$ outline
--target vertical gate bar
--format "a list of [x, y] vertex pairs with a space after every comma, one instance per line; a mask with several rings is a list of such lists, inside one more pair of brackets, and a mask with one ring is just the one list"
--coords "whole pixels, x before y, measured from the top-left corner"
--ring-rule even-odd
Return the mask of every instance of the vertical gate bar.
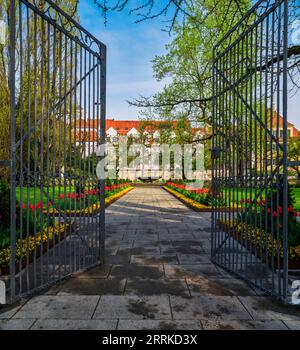
[[[215, 144], [216, 135], [215, 137], [216, 130], [215, 126], [216, 120], [216, 95], [215, 91], [216, 87], [215, 70], [216, 58], [216, 49], [217, 48], [213, 47], [212, 62], [212, 137], [212, 150], [215, 150], [216, 145]], [[214, 263], [215, 261], [215, 233], [216, 229], [215, 222], [215, 209], [216, 211], [215, 201], [213, 201], [211, 216], [211, 258]], [[213, 198], [216, 198], [215, 182], [216, 178], [215, 173], [215, 155], [212, 155], [212, 194]]]
[[[257, 118], [255, 118], [254, 123], [254, 159], [255, 167], [254, 175], [255, 179], [254, 184], [254, 193], [256, 198], [257, 194], [258, 182], [258, 134], [257, 129], [258, 127]], [[258, 213], [258, 198], [255, 201], [255, 220], [254, 224], [255, 228], [255, 243], [254, 241], [255, 249], [255, 272], [258, 268], [258, 246], [259, 242], [257, 239], [257, 233], [258, 225], [257, 221]], [[253, 95], [254, 101], [254, 111], [256, 116], [258, 109], [257, 106], [257, 87], [258, 83], [257, 76], [257, 72], [253, 73], [253, 68], [251, 64], [251, 77], [254, 73], [254, 97]], [[259, 26], [256, 26], [255, 31], [254, 54], [254, 67], [257, 67], [258, 63], [258, 32]], [[257, 278], [255, 275], [255, 283], [257, 286]]]
[[[260, 80], [259, 87], [259, 117], [262, 122], [263, 116], [262, 94], [263, 90], [263, 73], [262, 69], [263, 61], [263, 23], [261, 23], [260, 26], [260, 31], [259, 36], [260, 34], [259, 61], [259, 82]], [[260, 191], [263, 187], [263, 129], [261, 126], [259, 129], [259, 144], [260, 146], [259, 155], [260, 163], [259, 161], [260, 167]], [[262, 210], [263, 206], [263, 197], [261, 194], [260, 203], [261, 201], [260, 218], [259, 228], [260, 234], [260, 242], [262, 242], [262, 232], [263, 214]], [[260, 248], [260, 259], [262, 259], [263, 255], [263, 246], [261, 243]], [[261, 273], [260, 276], [260, 287], [263, 287], [263, 277]]]
[[[276, 118], [276, 140], [277, 138], [276, 147], [276, 162], [278, 165], [280, 161], [279, 140], [279, 127], [280, 105], [281, 100], [280, 93], [280, 63], [281, 45], [282, 23], [282, 4], [278, 9], [278, 25], [277, 34], [278, 32], [277, 41], [277, 75], [276, 79], [277, 83], [277, 105], [276, 109], [277, 113]], [[280, 264], [280, 237], [279, 230], [278, 228], [277, 241], [277, 259], [278, 267]], [[282, 297], [282, 281], [281, 274], [278, 274], [279, 296]], [[280, 170], [278, 167], [276, 184], [276, 188], [279, 189], [280, 183]], [[277, 189], [277, 203], [280, 203], [280, 194]]]
[[[235, 196], [236, 187], [235, 189], [236, 173], [235, 174], [236, 169], [236, 146], [237, 142], [236, 125], [236, 98], [237, 97], [233, 96], [232, 107], [231, 125], [232, 129], [232, 134], [233, 136], [231, 142], [232, 146], [230, 148], [230, 153], [232, 153], [232, 157], [230, 157], [231, 161], [231, 171], [230, 186], [231, 190], [230, 197], [230, 202], [229, 204], [232, 209], [232, 217], [229, 218], [229, 220], [236, 220]], [[233, 71], [232, 78], [235, 83], [237, 80], [237, 45], [235, 45], [233, 52], [233, 61], [230, 63], [233, 67]], [[234, 273], [236, 270], [236, 266], [237, 262], [236, 255], [232, 253], [232, 269]], [[229, 233], [232, 235], [232, 250], [233, 252], [237, 250], [236, 242], [233, 231]]]
[[[273, 106], [273, 98], [274, 76], [274, 38], [275, 40], [274, 33], [275, 29], [274, 16], [274, 12], [270, 13], [271, 19], [271, 64], [272, 70], [271, 68], [270, 87], [270, 121], [269, 126], [271, 133], [273, 130], [273, 117], [274, 113]], [[278, 207], [274, 208], [274, 202], [273, 204], [274, 196], [274, 191], [273, 193], [274, 186], [274, 182], [272, 178], [271, 183], [271, 192], [270, 190], [271, 196], [271, 234], [272, 246], [271, 255], [272, 253], [271, 260], [273, 274], [272, 277], [272, 284], [274, 293], [277, 294], [275, 283], [276, 275], [275, 277], [275, 272], [277, 268], [275, 270], [274, 243], [274, 220], [272, 219], [274, 211], [278, 212]], [[274, 139], [270, 138], [270, 174], [274, 173], [273, 172], [273, 140]]]
[[[78, 88], [76, 86], [74, 93], [74, 102], [73, 100], [74, 107], [74, 126], [72, 132], [72, 137], [74, 138], [73, 142], [74, 152], [74, 169], [76, 169], [77, 165], [77, 113], [78, 113], [77, 109], [77, 105], [79, 106], [78, 102], [77, 101], [77, 90]], [[74, 69], [74, 80], [75, 84], [77, 82], [78, 58], [78, 44], [76, 43], [75, 42], [74, 55], [75, 64]], [[75, 192], [78, 193], [78, 198], [76, 198], [76, 209], [78, 209], [78, 207], [77, 206], [80, 200], [80, 187], [78, 184], [78, 177], [81, 175], [79, 174], [74, 173], [74, 180]], [[74, 250], [73, 253], [73, 259], [74, 269], [73, 269], [75, 272], [79, 268], [79, 264], [77, 268], [77, 259], [79, 258], [77, 255], [77, 242], [75, 239], [73, 247]], [[75, 225], [77, 222], [76, 217], [76, 213], [73, 220]], [[80, 114], [80, 110], [79, 108], [79, 112]], [[80, 123], [80, 119], [79, 117], [79, 121]]]
[[[255, 252], [256, 250], [255, 243], [252, 242], [253, 238], [253, 231], [256, 232], [256, 225], [253, 229], [253, 205], [255, 209], [255, 203], [253, 203], [253, 158], [252, 160], [253, 154], [253, 142], [256, 142], [255, 138], [253, 141], [253, 117], [251, 113], [249, 115], [249, 141], [250, 139], [249, 146], [249, 183], [250, 215], [250, 233], [249, 231], [250, 237], [250, 266], [251, 272], [254, 264], [253, 261], [253, 257], [255, 257]], [[252, 110], [255, 110], [255, 107], [253, 105], [253, 69], [252, 71], [253, 63], [253, 28], [249, 34], [250, 36], [250, 66], [249, 73], [250, 77], [249, 96], [249, 104]], [[256, 272], [255, 270], [254, 279], [254, 283], [256, 283]], [[256, 211], [255, 216], [256, 218]]]
[[[58, 238], [58, 251], [57, 249], [58, 255], [57, 261], [58, 269], [58, 278], [61, 279], [61, 201], [60, 197], [61, 193], [61, 140], [61, 121], [60, 119], [62, 114], [61, 105], [59, 103], [58, 133], [57, 131], [58, 143], [57, 147], [58, 155], [57, 160], [58, 182], [58, 196], [59, 200], [58, 207], [58, 231], [59, 229]], [[58, 83], [58, 95], [60, 102], [62, 98], [62, 32], [58, 32], [59, 39], [58, 48], [58, 78], [59, 76]], [[56, 186], [55, 184], [54, 190], [56, 190]], [[54, 117], [55, 119], [55, 114]]]
[[[245, 134], [244, 127], [243, 108], [243, 104], [241, 101], [240, 110], [240, 120], [241, 142], [241, 146], [240, 163], [239, 186], [239, 187], [241, 191], [241, 199], [240, 197], [241, 209], [243, 216], [245, 212], [245, 203], [241, 202], [244, 197], [244, 166], [243, 162], [244, 158], [243, 154], [245, 147], [245, 141], [244, 143], [246, 132]], [[241, 43], [241, 49], [242, 53], [241, 56], [241, 77], [243, 77], [245, 73], [244, 72], [244, 68], [245, 52], [244, 54], [245, 47], [244, 38], [242, 38]], [[244, 278], [244, 253], [243, 255], [242, 253], [241, 258], [240, 269], [243, 276]], [[246, 244], [245, 240], [242, 235], [241, 240], [242, 246], [241, 250], [244, 252], [246, 248], [243, 248], [247, 245]], [[242, 81], [240, 89], [241, 93], [241, 96], [244, 96], [244, 85], [243, 87], [244, 81]], [[243, 224], [244, 222], [244, 217], [242, 220]], [[245, 253], [246, 257], [248, 253]]]
[[[73, 67], [73, 42], [74, 41], [70, 40], [70, 44], [69, 63], [70, 67], [69, 70], [70, 80], [69, 89], [70, 93], [69, 97], [68, 130], [68, 140], [69, 154], [68, 156], [69, 160], [68, 173], [69, 193], [72, 194], [70, 200], [74, 204], [70, 205], [70, 213], [68, 216], [68, 225], [70, 225], [72, 221], [72, 217], [71, 208], [75, 208], [73, 209], [76, 210], [76, 202], [77, 198], [76, 193], [77, 193], [76, 188], [73, 184], [75, 185], [73, 178], [72, 166], [72, 145], [73, 147], [72, 138], [73, 108], [72, 109], [73, 97], [73, 89], [72, 91], [73, 76], [76, 74], [73, 74], [74, 65]], [[68, 243], [69, 244], [69, 248], [68, 252], [69, 256], [69, 274], [73, 273], [73, 267], [72, 260], [73, 256], [72, 252], [73, 242], [71, 238]], [[71, 234], [69, 226], [67, 229], [67, 234]], [[75, 82], [76, 85], [76, 79]], [[76, 92], [76, 87], [75, 90]]]
[[[95, 177], [95, 142], [97, 138], [95, 140], [95, 71], [93, 71], [92, 80], [92, 119], [93, 123], [92, 128], [92, 146], [93, 144], [92, 153], [92, 179], [94, 198], [93, 203], [93, 205], [95, 200], [95, 210], [93, 206], [92, 224], [93, 230], [92, 239], [92, 243], [93, 253], [94, 255], [95, 247], [97, 247], [96, 242], [97, 229], [96, 224], [97, 211], [98, 193], [96, 192], [97, 188], [97, 183]], [[92, 67], [95, 67], [95, 58], [93, 54], [92, 57]], [[95, 262], [94, 260], [93, 264], [97, 262], [98, 260], [98, 251], [95, 255]]]
[[[249, 33], [244, 37], [245, 43], [245, 61], [246, 59], [245, 66], [245, 83], [244, 96], [242, 95], [245, 101], [245, 120], [243, 120], [244, 124], [244, 128], [245, 146], [244, 160], [245, 166], [245, 173], [243, 176], [243, 197], [245, 201], [244, 204], [244, 210], [245, 216], [244, 220], [245, 228], [245, 244], [247, 252], [246, 256], [244, 270], [244, 277], [247, 279], [249, 259], [251, 265], [251, 238], [249, 243], [248, 236], [249, 231], [248, 218], [248, 192], [249, 170], [249, 159], [248, 161], [249, 153], [249, 146], [251, 139], [249, 143], [249, 120], [251, 123], [251, 114], [246, 106], [249, 105], [249, 72], [248, 68], [249, 62]], [[250, 215], [250, 221], [251, 219], [251, 213]], [[251, 233], [251, 227], [250, 230]]]
[[[20, 137], [22, 140], [24, 130], [23, 129], [24, 125], [23, 114], [23, 58], [23, 41], [22, 18], [23, 16], [22, 11], [22, 4], [20, 1], [18, 5], [19, 29], [20, 33], [19, 34], [19, 52], [20, 86], [20, 114], [19, 112], [20, 120]], [[20, 168], [20, 177], [19, 182], [20, 180], [20, 195], [19, 202], [20, 208], [19, 206], [20, 212], [20, 232], [19, 234], [20, 250], [19, 271], [21, 272], [23, 259], [23, 188], [24, 184], [23, 163], [23, 141], [20, 146], [20, 160], [19, 164]], [[23, 276], [20, 272], [19, 277], [19, 294], [22, 294], [23, 290], [23, 282], [22, 278]]]
[[[78, 230], [81, 228], [82, 224], [82, 198], [82, 194], [84, 197], [84, 190], [82, 180], [83, 180], [82, 175], [82, 164], [83, 150], [82, 146], [84, 145], [82, 137], [82, 120], [83, 122], [82, 115], [82, 81], [80, 81], [79, 90], [79, 111], [80, 115], [79, 120], [80, 121], [79, 126], [79, 140], [78, 140], [80, 152], [79, 159], [79, 166], [80, 172], [79, 176], [80, 180], [79, 179], [80, 187], [80, 201], [79, 208], [80, 212], [78, 220], [79, 222], [78, 227], [79, 225]], [[78, 247], [78, 252], [79, 258], [78, 256], [79, 264], [79, 270], [83, 264], [83, 255], [81, 242], [79, 240]], [[83, 69], [83, 62], [82, 47], [80, 47], [80, 54], [79, 59], [80, 63], [79, 72], [79, 76], [82, 77]]]
[[16, 80], [15, 73], [15, 42], [16, 38], [15, 25], [15, 0], [11, 0], [10, 5], [10, 9], [9, 13], [10, 17], [10, 24], [9, 28], [10, 32], [10, 45], [9, 49], [10, 59], [10, 127], [10, 145], [11, 149], [10, 154], [10, 212], [11, 241], [10, 274], [10, 299], [12, 303], [15, 298], [15, 275], [16, 271], [15, 268], [16, 246], [15, 248], [16, 240], [16, 222], [15, 218], [16, 210], [16, 157], [15, 134], [16, 121], [15, 110], [15, 84]]
[[[268, 195], [268, 137], [267, 133], [268, 117], [267, 103], [268, 103], [267, 99], [268, 91], [268, 71], [266, 68], [265, 72], [264, 93], [264, 124], [265, 122], [264, 131], [264, 139], [265, 137], [264, 144], [264, 190], [266, 198], [265, 205], [265, 223], [264, 232], [266, 245], [265, 246], [265, 259], [267, 267], [269, 267], [268, 250], [268, 206], [267, 193]], [[266, 31], [265, 29], [266, 37], [266, 47], [264, 55], [264, 59], [267, 60], [269, 51], [269, 16], [266, 19]]]
[[[236, 140], [237, 147], [236, 160], [236, 174], [234, 184], [236, 191], [235, 199], [239, 209], [239, 213], [241, 212], [241, 208], [240, 187], [240, 179], [241, 157], [241, 153], [242, 145], [241, 143], [242, 139], [239, 135], [241, 135], [241, 104], [240, 100], [236, 97], [236, 134], [238, 135]], [[239, 83], [238, 87], [240, 90], [240, 84], [241, 86], [240, 80], [242, 75], [240, 62], [241, 58], [241, 41], [238, 41], [237, 46], [237, 57], [238, 61], [237, 64], [237, 78], [236, 78]], [[241, 252], [240, 257], [237, 257], [236, 262], [236, 269], [238, 272], [241, 268], [241, 265], [243, 253], [243, 248], [240, 243], [236, 242], [236, 248]], [[237, 240], [239, 232], [234, 232], [234, 236]]]
[[[228, 149], [227, 145], [228, 139], [228, 134], [229, 128], [228, 128], [229, 110], [230, 106], [229, 104], [230, 100], [229, 95], [230, 95], [227, 90], [225, 96], [225, 102], [224, 121], [223, 125], [224, 125], [223, 147], [224, 151], [223, 166], [224, 171], [223, 198], [221, 206], [223, 207], [228, 198], [228, 170], [229, 172], [228, 163]], [[225, 240], [225, 247], [224, 245], [225, 251], [224, 257], [226, 265], [229, 270], [231, 268], [230, 263], [230, 257], [231, 253], [229, 248], [230, 238], [226, 237], [229, 233], [223, 233], [223, 240]], [[227, 73], [227, 80], [231, 80], [230, 60], [230, 56], [232, 52], [231, 50], [224, 56], [225, 62], [225, 69]], [[223, 210], [222, 221], [224, 222], [228, 222], [228, 214], [227, 210]]]
[[40, 163], [39, 167], [40, 195], [39, 201], [40, 207], [39, 209], [40, 213], [40, 233], [41, 237], [40, 246], [40, 286], [43, 285], [44, 272], [43, 265], [43, 253], [44, 255], [43, 246], [44, 220], [43, 221], [44, 194], [44, 134], [44, 115], [45, 111], [44, 104], [44, 50], [45, 50], [44, 46], [45, 34], [44, 27], [45, 23], [43, 18], [40, 18], [41, 33], [39, 38], [40, 42], [40, 50], [41, 60], [40, 67], [41, 71], [40, 78], [40, 90], [41, 88], [40, 94], [41, 112], [40, 145]]
[[[96, 89], [97, 93], [96, 100], [96, 112], [97, 118], [96, 122], [97, 128], [97, 155], [99, 155], [100, 137], [100, 84], [100, 68], [101, 68], [99, 64], [98, 57], [96, 60], [97, 65], [96, 76], [97, 77], [96, 82]], [[96, 223], [97, 227], [96, 236], [97, 245], [98, 253], [98, 260], [100, 261], [101, 257], [100, 252], [100, 237], [101, 233], [100, 228], [100, 217], [99, 213], [96, 217], [97, 219]], [[98, 208], [97, 213], [101, 211], [100, 202], [101, 197], [100, 188], [100, 180], [97, 175], [97, 186], [99, 190], [98, 199]], [[97, 156], [97, 162], [99, 158]]]
[[[29, 225], [30, 215], [29, 207], [30, 203], [30, 188], [31, 180], [30, 182], [31, 170], [30, 162], [31, 144], [31, 139], [32, 138], [28, 137], [27, 146], [27, 182], [26, 187], [27, 185], [26, 212], [26, 279], [27, 293], [30, 289], [30, 285], [29, 264], [29, 241], [30, 229]], [[27, 37], [26, 39], [27, 43], [27, 74], [28, 82], [27, 105], [28, 103], [27, 110], [27, 130], [31, 130], [31, 117], [30, 119], [31, 111], [31, 98], [30, 100], [31, 92], [31, 68], [30, 51], [31, 53], [30, 46], [31, 42], [30, 37], [30, 27], [29, 23], [30, 17], [29, 9], [27, 7], [26, 11]]]
[[287, 132], [287, 124], [288, 102], [288, 38], [288, 30], [289, 8], [288, 0], [284, 0], [284, 14], [283, 37], [283, 57], [284, 55], [283, 64], [283, 299], [285, 302], [287, 298], [288, 276], [288, 244], [287, 240], [288, 230], [288, 155]]
[[33, 62], [34, 66], [33, 71], [34, 76], [33, 81], [34, 81], [33, 94], [33, 119], [34, 131], [33, 136], [34, 140], [33, 144], [34, 150], [33, 154], [34, 154], [33, 166], [34, 188], [34, 197], [33, 201], [34, 209], [34, 252], [33, 271], [34, 269], [33, 275], [34, 273], [33, 280], [33, 288], [35, 289], [37, 285], [37, 279], [36, 281], [37, 273], [37, 251], [36, 247], [37, 247], [36, 241], [37, 225], [37, 214], [36, 210], [37, 194], [37, 161], [38, 157], [37, 148], [38, 148], [37, 143], [37, 130], [36, 126], [37, 118], [37, 14], [34, 12], [33, 16], [34, 20], [33, 32], [34, 46]]
[[[93, 196], [91, 193], [92, 189], [91, 182], [91, 141], [91, 88], [91, 74], [89, 74], [88, 77], [87, 106], [88, 114], [87, 120], [88, 122], [88, 135], [87, 142], [88, 146], [87, 159], [87, 169], [88, 191], [89, 194], [88, 197], [89, 198], [88, 203], [87, 226], [89, 228], [87, 232], [88, 252], [88, 263], [89, 267], [93, 262], [92, 247], [92, 226], [93, 228], [92, 221], [92, 214], [90, 208], [93, 202]], [[88, 51], [88, 73], [91, 69], [91, 55]]]
[[101, 116], [100, 125], [100, 143], [103, 150], [103, 156], [101, 160], [101, 168], [100, 191], [100, 251], [100, 262], [104, 263], [105, 238], [105, 173], [104, 160], [105, 156], [104, 149], [105, 145], [106, 113], [106, 61], [107, 57], [106, 52], [106, 46], [102, 44], [100, 48], [101, 60], [101, 66], [100, 89]]
[[[55, 156], [57, 131], [57, 126], [54, 111], [52, 115], [53, 123], [53, 128], [52, 143], [53, 143], [51, 155], [52, 157], [52, 198], [53, 208], [58, 212], [59, 205], [60, 201], [59, 196], [59, 191], [55, 192], [56, 181], [57, 177], [56, 172], [57, 157]], [[52, 61], [53, 59], [52, 76], [52, 84], [53, 100], [50, 102], [52, 111], [55, 104], [55, 99], [57, 95], [57, 81], [58, 68], [57, 64], [57, 33], [56, 28], [53, 28]], [[53, 265], [51, 271], [52, 275], [56, 278], [56, 256], [57, 252], [56, 241], [56, 236], [54, 231], [53, 233], [53, 237], [52, 260]], [[56, 197], [57, 195], [58, 201], [56, 205]], [[52, 213], [54, 214], [54, 221], [56, 213]]]
[[[50, 181], [50, 153], [49, 149], [50, 145], [50, 70], [51, 68], [50, 63], [51, 57], [50, 53], [51, 45], [51, 40], [50, 36], [51, 30], [50, 24], [48, 21], [47, 28], [47, 63], [46, 74], [47, 86], [46, 105], [46, 109], [47, 117], [46, 126], [47, 130], [46, 137], [46, 163], [47, 195], [47, 201], [50, 205], [50, 186], [51, 186]], [[47, 254], [46, 260], [47, 259], [46, 265], [47, 277], [47, 283], [50, 279], [49, 269], [50, 257], [49, 258], [50, 243], [49, 239], [50, 233], [50, 215], [49, 211], [50, 207], [47, 203], [46, 223], [47, 221], [47, 242], [46, 246]], [[52, 203], [52, 208], [54, 208], [54, 203]]]
[[[83, 90], [83, 104], [84, 118], [83, 139], [83, 172], [84, 188], [84, 192], [85, 196], [83, 202], [83, 212], [85, 213], [86, 205], [86, 193], [87, 189], [86, 180], [86, 158], [87, 136], [87, 105], [86, 101], [87, 89], [87, 81], [86, 83], [87, 78], [84, 79]], [[85, 269], [86, 265], [86, 248], [84, 244], [82, 244], [83, 256], [83, 266]], [[85, 49], [84, 50], [84, 75], [86, 74], [87, 70], [87, 59], [86, 55], [87, 53]], [[86, 225], [87, 218], [85, 214], [84, 214], [83, 215], [83, 219], [81, 223], [81, 231], [84, 230], [84, 225]]]
[[[64, 79], [63, 88], [63, 98], [64, 102], [63, 107], [63, 132], [62, 139], [63, 141], [60, 147], [63, 147], [62, 154], [63, 152], [63, 174], [61, 174], [63, 177], [64, 204], [63, 211], [63, 217], [64, 237], [62, 238], [63, 250], [63, 265], [64, 275], [67, 275], [67, 241], [66, 237], [67, 233], [66, 229], [67, 215], [67, 197], [68, 199], [67, 192], [67, 159], [67, 115], [66, 117], [67, 111], [67, 99], [66, 95], [69, 76], [68, 75], [68, 39], [66, 35], [64, 38], [64, 60], [63, 65], [64, 63], [63, 75]], [[71, 202], [71, 196], [69, 196], [69, 206]]]

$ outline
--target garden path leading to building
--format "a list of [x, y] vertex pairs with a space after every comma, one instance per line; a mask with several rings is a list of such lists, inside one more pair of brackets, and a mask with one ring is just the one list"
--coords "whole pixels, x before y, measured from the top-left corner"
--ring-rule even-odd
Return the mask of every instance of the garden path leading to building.
[[57, 285], [40, 295], [23, 300], [16, 305], [1, 307], [0, 312], [0, 328], [5, 329], [133, 329], [192, 329], [300, 329], [300, 315], [299, 308], [283, 305], [253, 289], [210, 262], [210, 213], [202, 213], [194, 212], [158, 186], [137, 187], [108, 208], [106, 216], [106, 249], [107, 253], [105, 265], [76, 275]]

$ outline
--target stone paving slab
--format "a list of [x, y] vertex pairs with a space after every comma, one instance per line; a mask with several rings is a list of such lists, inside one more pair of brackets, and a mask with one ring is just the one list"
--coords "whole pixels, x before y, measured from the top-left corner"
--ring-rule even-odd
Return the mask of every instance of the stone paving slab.
[[159, 264], [153, 265], [140, 265], [132, 263], [133, 264], [118, 265], [114, 265], [111, 271], [110, 276], [119, 277], [140, 278], [144, 278], [146, 277], [151, 279], [155, 279], [162, 278], [164, 275], [164, 269], [162, 263], [160, 266]]
[[222, 296], [206, 295], [197, 297], [185, 298], [173, 296], [170, 297], [171, 306], [174, 319], [210, 319], [208, 318], [217, 319], [230, 319], [247, 320], [252, 319], [250, 315], [240, 302], [237, 297], [227, 296]]
[[132, 255], [131, 258], [131, 263], [133, 263], [145, 265], [152, 265], [165, 263], [174, 264], [179, 264], [178, 260], [177, 255], [173, 254], [164, 254], [160, 255], [156, 254], [158, 255]]
[[13, 318], [18, 319], [34, 319], [32, 318], [41, 319], [91, 319], [100, 298], [99, 296], [47, 296], [43, 295], [41, 296], [37, 296], [32, 298], [15, 314]]
[[284, 305], [278, 301], [274, 299], [268, 297], [258, 296], [250, 296], [246, 297], [239, 297], [240, 300], [251, 315], [255, 320], [273, 319], [278, 320], [278, 319], [283, 320], [291, 320], [300, 321], [300, 306], [288, 305]]
[[93, 319], [112, 319], [110, 318], [125, 319], [171, 319], [171, 311], [168, 296], [150, 296], [146, 297], [130, 296], [102, 296], [95, 312]]
[[25, 303], [28, 300], [23, 299], [12, 305], [0, 305], [0, 319], [9, 319], [15, 315], [21, 308]]
[[200, 252], [197, 254], [195, 254], [195, 250], [191, 249], [189, 254], [181, 254], [182, 250], [179, 249], [179, 254], [177, 254], [179, 261], [180, 264], [182, 265], [201, 264], [209, 264], [211, 263], [210, 258], [211, 260], [210, 254], [203, 253], [202, 251], [198, 251]]
[[295, 319], [295, 321], [291, 320], [285, 320], [284, 322], [289, 329], [292, 330], [300, 330], [300, 321], [296, 321]]
[[126, 285], [125, 294], [146, 296], [157, 295], [174, 295], [181, 296], [190, 297], [189, 289], [185, 279], [171, 279], [173, 280], [163, 278], [157, 279], [133, 278], [129, 278]]
[[7, 320], [0, 320], [0, 330], [29, 330], [32, 326], [36, 320], [34, 319], [9, 319]]
[[67, 320], [49, 319], [44, 320], [39, 320], [33, 325], [32, 330], [116, 330], [117, 326], [118, 320], [88, 320], [84, 319], [80, 320]]
[[175, 330], [201, 330], [202, 328], [201, 323], [194, 320], [175, 321], [173, 320], [120, 320], [118, 326], [117, 330]]
[[201, 296], [209, 294], [221, 296], [251, 296], [256, 295], [256, 292], [244, 282], [236, 279], [216, 278], [207, 278], [203, 277], [195, 280], [187, 278], [187, 282], [190, 292], [192, 296]]
[[165, 272], [167, 278], [187, 278], [196, 280], [204, 276], [208, 278], [217, 277], [223, 278], [224, 277], [221, 273], [214, 265], [210, 264], [198, 264], [192, 265], [194, 264], [186, 265], [178, 265], [164, 264]]
[[200, 320], [201, 323], [204, 330], [265, 330], [288, 330], [288, 327], [282, 321], [274, 320], [252, 321], [254, 320], [228, 320], [224, 321], [214, 320]]
[[75, 275], [77, 279], [84, 278], [82, 279], [91, 278], [107, 278], [109, 275], [112, 268], [112, 265], [106, 264], [96, 267], [95, 267], [85, 272], [81, 272]]
[[126, 282], [126, 278], [120, 278], [112, 277], [107, 279], [85, 278], [69, 278], [66, 282], [62, 284], [60, 290], [57, 295], [104, 295], [108, 294], [113, 295], [119, 295], [124, 293], [125, 286]]

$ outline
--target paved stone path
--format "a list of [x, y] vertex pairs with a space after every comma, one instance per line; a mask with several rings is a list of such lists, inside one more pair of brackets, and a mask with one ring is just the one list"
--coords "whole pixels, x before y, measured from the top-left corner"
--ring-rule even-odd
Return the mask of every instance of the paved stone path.
[[23, 301], [16, 305], [0, 309], [0, 328], [21, 329], [174, 329], [300, 329], [300, 308], [283, 306], [269, 298], [257, 293], [243, 282], [234, 278], [210, 262], [210, 213], [195, 213], [159, 187], [137, 187], [107, 209], [107, 256], [105, 265], [77, 275], [57, 285], [41, 295]]

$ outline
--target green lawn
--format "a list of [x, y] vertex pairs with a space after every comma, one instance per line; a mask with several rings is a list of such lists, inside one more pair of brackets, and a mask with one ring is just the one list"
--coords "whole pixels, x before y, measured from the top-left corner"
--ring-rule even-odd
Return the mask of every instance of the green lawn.
[[293, 193], [295, 197], [295, 210], [298, 212], [300, 212], [300, 188], [295, 188], [293, 191]]
[[[26, 204], [27, 202], [28, 194], [29, 196], [29, 203], [34, 204], [32, 203], [37, 203], [41, 201], [46, 205], [50, 201], [57, 201], [59, 195], [64, 193], [64, 187], [55, 186], [54, 188], [48, 188], [50, 189], [44, 188], [43, 190], [42, 197], [41, 194], [40, 188], [36, 188], [36, 190], [34, 190], [31, 186], [27, 191], [27, 187], [21, 188], [16, 188], [16, 197], [19, 202], [21, 201], [21, 195], [22, 197], [22, 202]], [[67, 186], [66, 189], [66, 194], [69, 193], [74, 193], [76, 188]], [[49, 197], [47, 196], [49, 193]]]
[[[246, 201], [250, 196], [253, 200], [255, 197], [255, 192], [253, 188], [252, 190], [251, 197], [249, 188], [247, 191], [245, 189], [224, 189], [223, 191], [224, 199], [225, 199], [227, 203], [229, 203], [229, 199], [231, 199], [231, 202], [237, 203], [239, 204], [243, 198]], [[295, 211], [300, 212], [300, 188], [294, 188], [293, 190], [293, 194], [295, 198], [295, 206], [294, 204]], [[264, 192], [263, 194], [263, 199], [264, 197]]]
[[[66, 188], [63, 186], [57, 186], [49, 188], [44, 188], [42, 194], [40, 188], [33, 189], [31, 186], [28, 190], [26, 187], [20, 188], [21, 187], [16, 188], [16, 198], [20, 203], [22, 195], [22, 203], [27, 204], [27, 199], [29, 194], [29, 204], [37, 204], [40, 200], [46, 207], [48, 203], [51, 202], [57, 203], [59, 195], [71, 193], [75, 193], [76, 191], [74, 186], [66, 186]], [[114, 194], [120, 191], [120, 189], [116, 189], [105, 193], [107, 197]], [[84, 190], [91, 190], [93, 187], [88, 188], [88, 187]], [[95, 196], [95, 200], [97, 200], [98, 196], [99, 195]], [[70, 201], [70, 198], [65, 201]]]

